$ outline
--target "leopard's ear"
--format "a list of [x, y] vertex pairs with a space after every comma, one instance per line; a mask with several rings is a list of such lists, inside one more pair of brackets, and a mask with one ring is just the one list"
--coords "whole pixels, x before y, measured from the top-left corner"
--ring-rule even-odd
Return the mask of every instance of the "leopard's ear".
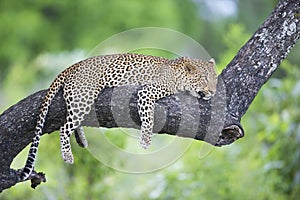
[[215, 67], [215, 59], [213, 58], [211, 58], [208, 62], [214, 65]]
[[184, 66], [184, 70], [188, 73], [193, 73], [196, 69], [197, 68], [193, 65], [189, 63], [185, 63]]

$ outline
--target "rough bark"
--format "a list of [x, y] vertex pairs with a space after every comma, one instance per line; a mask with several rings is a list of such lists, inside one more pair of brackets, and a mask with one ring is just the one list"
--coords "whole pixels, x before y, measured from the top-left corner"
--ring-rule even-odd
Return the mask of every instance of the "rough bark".
[[[164, 133], [206, 141], [212, 145], [219, 146], [230, 144], [244, 135], [244, 131], [240, 123], [241, 118], [245, 113], [259, 90], [276, 69], [300, 37], [300, 4], [298, 0], [281, 0], [271, 14], [223, 71], [218, 78], [218, 88], [216, 96], [210, 101], [195, 98], [183, 93], [167, 97], [158, 101], [156, 105], [155, 117], [156, 123], [155, 132]], [[30, 143], [34, 135], [34, 130], [40, 106], [46, 91], [43, 90], [29, 96], [8, 109], [0, 115], [0, 191], [10, 187], [19, 182], [19, 170], [10, 169], [10, 165], [15, 156]], [[119, 88], [108, 88], [103, 90], [96, 101], [94, 109], [85, 121], [85, 125], [97, 127], [128, 127], [139, 128], [140, 123], [137, 111], [136, 96], [136, 88], [127, 86]], [[61, 90], [55, 98], [50, 108], [43, 132], [50, 133], [58, 129], [64, 123], [66, 110]], [[41, 181], [46, 181], [42, 173], [35, 173], [32, 177], [32, 183], [36, 186]], [[127, 103], [119, 104], [118, 102], [126, 102], [127, 98]]]

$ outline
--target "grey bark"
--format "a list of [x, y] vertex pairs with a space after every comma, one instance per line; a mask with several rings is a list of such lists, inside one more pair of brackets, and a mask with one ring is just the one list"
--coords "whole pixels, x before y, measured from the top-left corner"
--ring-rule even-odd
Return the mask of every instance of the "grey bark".
[[[270, 15], [222, 72], [218, 78], [218, 88], [216, 96], [208, 101], [194, 98], [184, 93], [170, 96], [160, 100], [156, 103], [155, 118], [155, 132], [193, 138], [197, 140], [202, 140], [216, 146], [220, 146], [229, 144], [244, 136], [244, 131], [240, 123], [241, 118], [244, 114], [262, 86], [271, 76], [289, 52], [299, 38], [300, 34], [300, 2], [296, 0], [281, 0]], [[43, 90], [29, 96], [8, 109], [0, 115], [0, 192], [20, 182], [19, 177], [20, 170], [11, 169], [10, 165], [15, 156], [30, 143], [34, 135], [34, 131], [40, 106], [46, 91]], [[102, 91], [95, 103], [94, 109], [85, 121], [84, 125], [98, 127], [128, 127], [139, 128], [140, 123], [137, 111], [136, 96], [136, 88], [127, 86], [120, 88], [107, 88]], [[43, 132], [50, 133], [58, 129], [64, 123], [66, 110], [61, 90], [55, 98], [50, 108]], [[31, 180], [34, 187], [46, 179], [43, 173], [34, 173]]]

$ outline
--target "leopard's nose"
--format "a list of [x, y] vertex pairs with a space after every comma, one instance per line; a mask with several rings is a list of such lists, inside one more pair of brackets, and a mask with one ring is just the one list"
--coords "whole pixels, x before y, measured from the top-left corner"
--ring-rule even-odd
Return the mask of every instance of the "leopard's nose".
[[215, 96], [216, 90], [209, 90], [209, 92], [212, 97]]
[[206, 91], [208, 92], [205, 92], [202, 98], [205, 100], [207, 100], [211, 99], [214, 95], [214, 93], [210, 91]]

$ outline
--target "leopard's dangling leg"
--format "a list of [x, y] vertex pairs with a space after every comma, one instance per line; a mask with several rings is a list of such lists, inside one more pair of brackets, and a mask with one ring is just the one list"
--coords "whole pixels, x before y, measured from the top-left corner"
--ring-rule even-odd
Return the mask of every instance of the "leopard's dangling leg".
[[151, 139], [153, 134], [154, 116], [155, 101], [159, 99], [167, 96], [173, 93], [175, 91], [163, 85], [150, 84], [152, 85], [145, 85], [142, 89], [138, 91], [138, 111], [140, 118], [141, 122], [140, 139], [140, 145], [145, 149], [147, 149], [151, 144]]

